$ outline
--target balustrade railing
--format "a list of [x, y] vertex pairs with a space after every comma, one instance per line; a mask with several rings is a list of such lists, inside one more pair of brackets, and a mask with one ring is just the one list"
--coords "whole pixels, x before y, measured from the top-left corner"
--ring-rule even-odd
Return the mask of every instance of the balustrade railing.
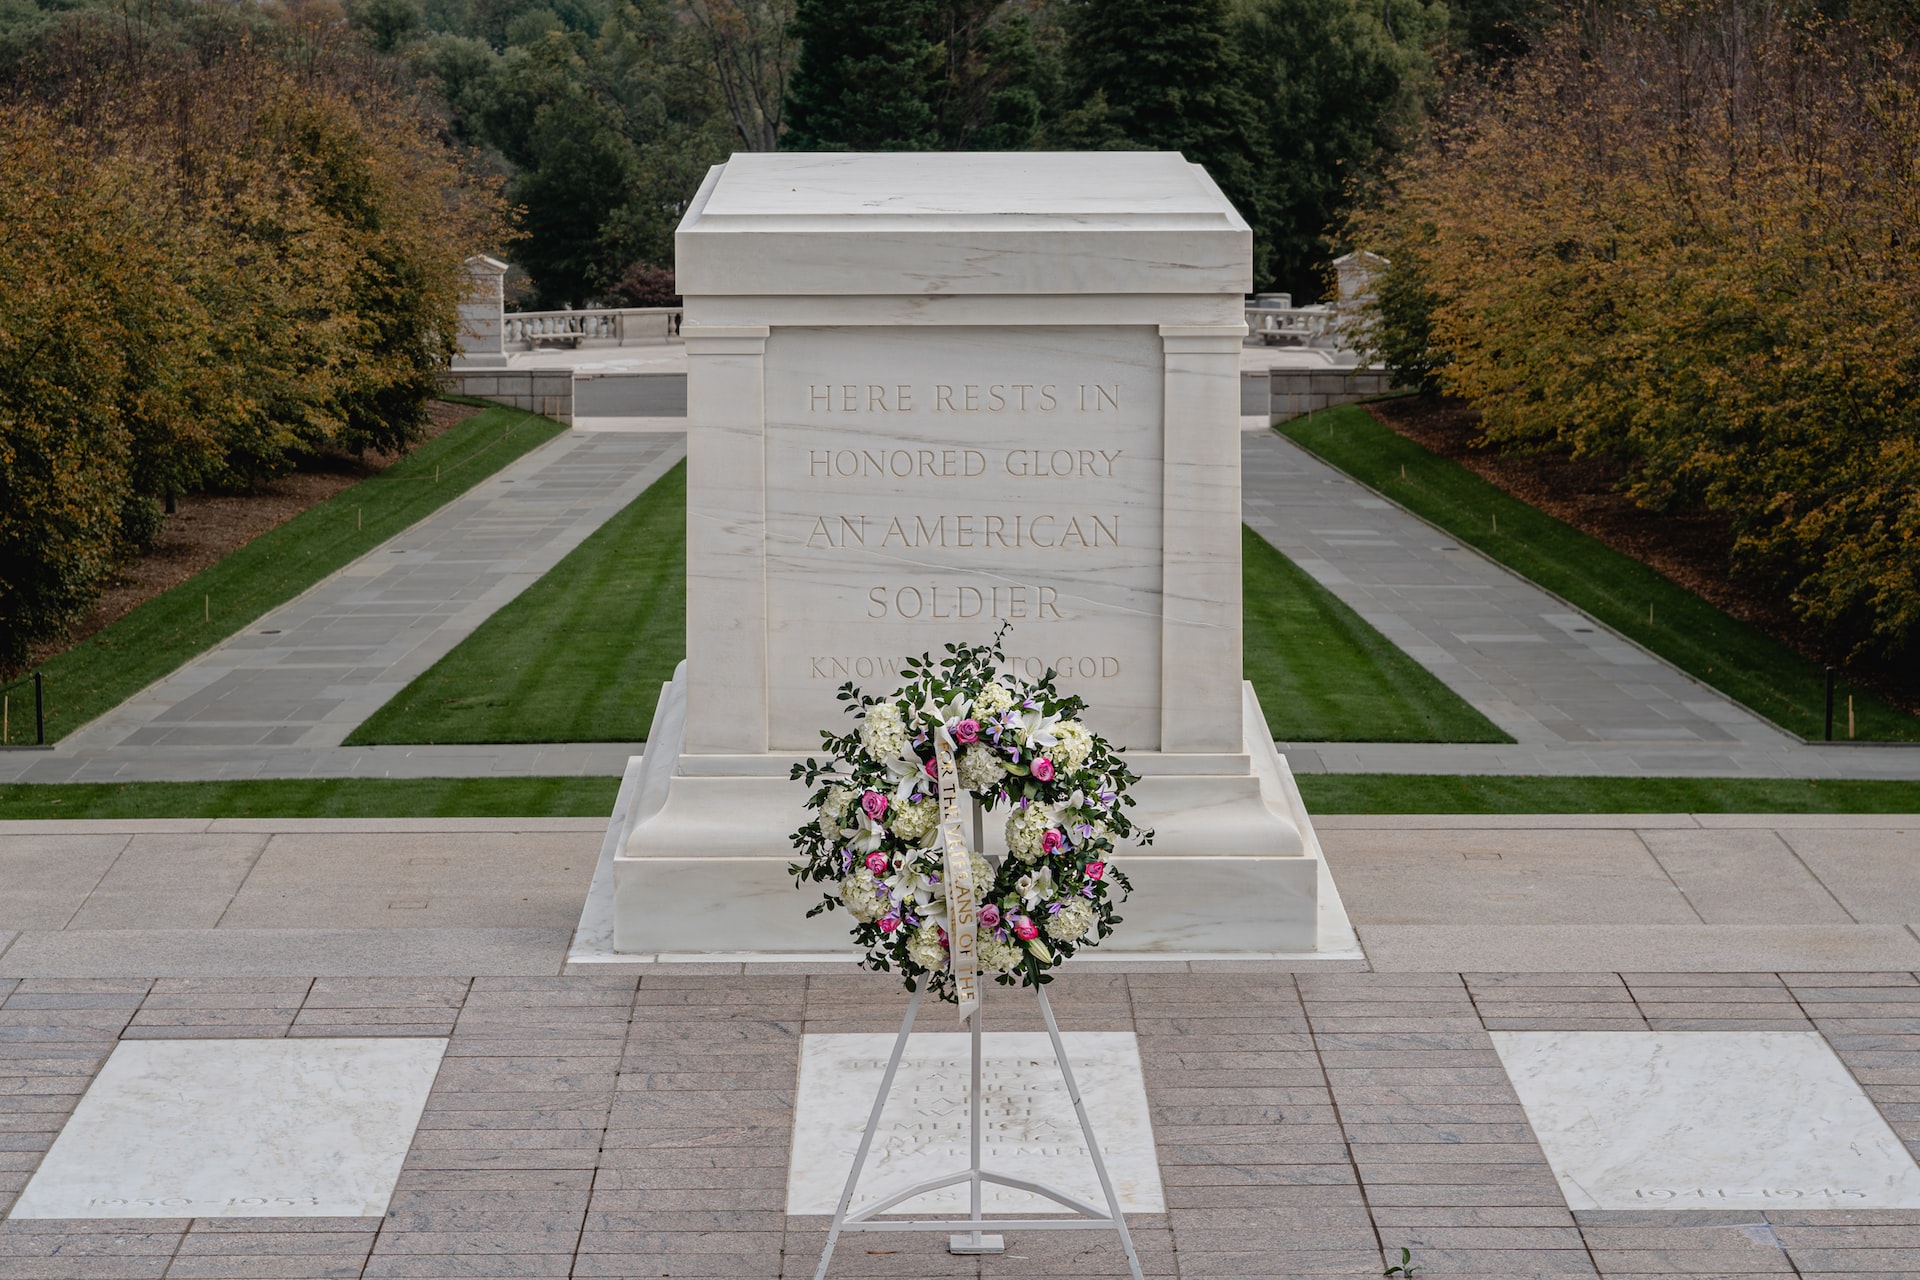
[[503, 345], [510, 350], [535, 350], [544, 347], [573, 347], [608, 344], [622, 346], [631, 341], [663, 341], [679, 335], [682, 307], [660, 308], [600, 308], [537, 312], [514, 312], [503, 314]]
[[1292, 308], [1266, 307], [1248, 307], [1245, 311], [1245, 320], [1251, 334], [1267, 345], [1292, 344], [1302, 346], [1337, 346], [1339, 319], [1337, 311], [1323, 307]]

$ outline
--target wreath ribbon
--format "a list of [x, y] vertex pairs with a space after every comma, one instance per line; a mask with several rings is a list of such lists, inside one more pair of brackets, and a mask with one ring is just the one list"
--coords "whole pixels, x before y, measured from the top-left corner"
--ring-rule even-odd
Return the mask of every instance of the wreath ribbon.
[[955, 758], [955, 745], [944, 729], [934, 735], [939, 789], [940, 838], [944, 861], [944, 882], [948, 912], [949, 967], [952, 974], [960, 1019], [964, 1023], [979, 1006], [979, 968], [977, 952], [978, 890], [974, 881], [970, 849], [962, 833], [961, 794]]

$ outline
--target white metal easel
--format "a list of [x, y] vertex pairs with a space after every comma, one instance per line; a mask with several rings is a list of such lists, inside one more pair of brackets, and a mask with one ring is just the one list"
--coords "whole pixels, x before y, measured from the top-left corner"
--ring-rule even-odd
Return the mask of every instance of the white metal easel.
[[[1133, 1280], [1144, 1280], [1116, 1193], [1091, 1126], [1043, 986], [1033, 988], [1069, 1095], [1106, 1201], [1106, 1211], [1056, 1188], [982, 1168], [982, 1005], [969, 1018], [971, 1043], [970, 1162], [968, 1169], [926, 1180], [849, 1214], [849, 1208], [925, 991], [924, 985], [912, 995], [837, 1208], [814, 1280], [824, 1280], [841, 1233], [857, 1231], [910, 1232], [966, 1230], [950, 1236], [949, 1251], [955, 1254], [996, 1254], [1005, 1251], [1004, 1236], [984, 1233], [987, 1228], [1025, 1230], [1113, 1229], [1118, 1233]], [[984, 1219], [982, 1211], [982, 1186], [988, 1182], [1042, 1196], [1073, 1210], [1077, 1218]], [[932, 1219], [877, 1220], [879, 1214], [914, 1197], [963, 1183], [970, 1188], [970, 1214], [966, 1220]]]

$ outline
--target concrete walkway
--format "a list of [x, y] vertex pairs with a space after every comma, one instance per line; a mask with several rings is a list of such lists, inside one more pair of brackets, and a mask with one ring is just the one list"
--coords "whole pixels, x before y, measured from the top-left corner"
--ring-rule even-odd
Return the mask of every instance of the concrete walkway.
[[53, 752], [0, 752], [0, 781], [88, 781], [345, 774], [419, 776], [407, 761], [428, 758], [464, 773], [548, 772], [620, 772], [608, 748], [512, 748], [448, 753], [445, 748], [340, 749], [348, 733], [633, 500], [685, 454], [685, 433], [567, 433], [543, 446], [256, 623], [69, 737]]
[[1920, 747], [1818, 746], [1803, 743], [1568, 605], [1378, 495], [1271, 430], [1243, 435], [1243, 501], [1246, 522], [1389, 639], [1518, 741], [1513, 745], [1284, 744], [1296, 771], [1920, 778]]

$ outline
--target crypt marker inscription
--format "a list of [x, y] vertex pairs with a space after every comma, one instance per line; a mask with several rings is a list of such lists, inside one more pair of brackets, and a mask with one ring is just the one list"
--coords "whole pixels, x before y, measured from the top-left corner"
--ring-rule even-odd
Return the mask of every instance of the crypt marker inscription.
[[1151, 327], [991, 329], [783, 328], [767, 339], [765, 367], [769, 729], [776, 751], [817, 748], [819, 727], [837, 722], [836, 688], [848, 679], [890, 688], [902, 655], [939, 650], [948, 641], [986, 639], [1004, 621], [1013, 624], [1009, 658], [1031, 676], [1055, 666], [1063, 686], [1090, 698], [1100, 730], [1131, 747], [1159, 747], [1163, 449], [1162, 339]]

